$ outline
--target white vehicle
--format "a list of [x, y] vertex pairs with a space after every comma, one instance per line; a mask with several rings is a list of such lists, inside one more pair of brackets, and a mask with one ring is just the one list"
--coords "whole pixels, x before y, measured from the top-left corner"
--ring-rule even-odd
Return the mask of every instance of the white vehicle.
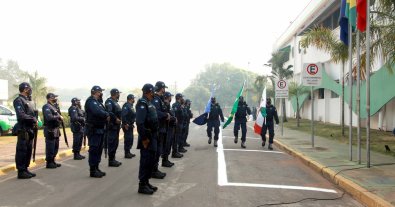
[[17, 122], [16, 112], [2, 105], [0, 105], [0, 136], [3, 135], [5, 135], [11, 133], [12, 129]]

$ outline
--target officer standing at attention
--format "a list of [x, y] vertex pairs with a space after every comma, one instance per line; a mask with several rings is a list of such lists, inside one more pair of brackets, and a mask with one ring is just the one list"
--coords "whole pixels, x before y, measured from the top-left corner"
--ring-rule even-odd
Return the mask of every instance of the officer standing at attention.
[[214, 147], [217, 147], [217, 142], [219, 137], [218, 137], [220, 129], [219, 130], [220, 124], [220, 119], [222, 123], [223, 121], [224, 123], [224, 118], [222, 110], [220, 106], [216, 101], [216, 99], [217, 98], [213, 97], [211, 99], [211, 104], [210, 111], [208, 116], [207, 127], [207, 136], [209, 137], [208, 142], [208, 144], [211, 144], [212, 140], [212, 128], [214, 128]]
[[82, 145], [84, 133], [85, 121], [85, 113], [81, 108], [81, 104], [80, 99], [76, 98], [72, 98], [71, 102], [72, 104], [68, 110], [68, 113], [70, 117], [70, 124], [71, 130], [73, 134], [73, 146], [74, 160], [81, 160], [86, 158], [80, 154], [80, 152]]
[[242, 133], [241, 142], [242, 140], [241, 146], [242, 148], [246, 148], [245, 141], [246, 143], [246, 137], [247, 129], [246, 124], [247, 120], [246, 116], [251, 114], [251, 110], [250, 109], [244, 100], [243, 96], [240, 96], [239, 99], [237, 110], [235, 114], [234, 134], [235, 140], [234, 138], [234, 143], [237, 143], [238, 141], [238, 132], [240, 129], [241, 126]]
[[266, 105], [266, 111], [267, 115], [264, 119], [262, 127], [261, 135], [262, 139], [262, 147], [264, 147], [266, 143], [266, 132], [268, 129], [269, 133], [269, 144], [268, 148], [269, 150], [273, 150], [272, 146], [274, 137], [274, 125], [273, 121], [275, 120], [276, 124], [276, 126], [278, 126], [279, 120], [276, 109], [271, 103], [271, 99], [269, 98], [267, 98]]
[[155, 163], [155, 159], [157, 148], [157, 144], [159, 124], [155, 106], [150, 103], [154, 97], [154, 85], [146, 83], [142, 89], [143, 93], [143, 97], [139, 99], [136, 105], [136, 122], [138, 134], [138, 142], [137, 149], [140, 149], [140, 155], [139, 178], [139, 184], [138, 193], [145, 194], [152, 194], [159, 189], [148, 182], [152, 175], [153, 169]]
[[113, 167], [119, 167], [122, 163], [118, 161], [115, 159], [116, 153], [119, 143], [119, 137], [121, 121], [121, 116], [122, 110], [119, 104], [118, 103], [120, 95], [121, 92], [117, 89], [116, 90], [115, 88], [110, 91], [111, 97], [108, 98], [105, 103], [106, 111], [109, 112], [111, 119], [109, 123], [108, 130], [108, 151], [109, 159], [108, 166]]
[[[171, 167], [175, 164], [173, 162], [169, 161], [168, 157], [169, 157], [171, 149], [172, 143], [173, 145], [175, 135], [176, 119], [170, 105], [172, 98], [170, 97], [174, 96], [169, 92], [165, 92], [164, 95], [164, 101], [166, 108], [167, 113], [169, 113], [171, 117], [170, 118], [167, 123], [167, 130], [166, 141], [164, 147], [164, 151], [162, 155], [162, 166], [165, 167]], [[179, 154], [176, 156], [179, 157], [183, 155]]]
[[185, 130], [185, 140], [184, 147], [190, 147], [190, 144], [186, 141], [188, 137], [189, 131], [190, 119], [193, 118], [193, 113], [191, 111], [191, 101], [190, 99], [186, 99], [185, 102], [185, 107], [187, 114], [187, 118]]
[[52, 93], [48, 93], [46, 97], [47, 103], [42, 108], [44, 119], [44, 133], [46, 145], [46, 168], [54, 169], [62, 165], [55, 162], [55, 158], [58, 152], [59, 146], [59, 137], [61, 136], [60, 132], [59, 127], [63, 118], [58, 112], [58, 108], [54, 105], [57, 104], [57, 98], [58, 96]]
[[[188, 151], [183, 147], [184, 143], [185, 123], [186, 117], [186, 113], [183, 106], [184, 100], [183, 101], [183, 96], [181, 93], [177, 93], [176, 96], [176, 101], [172, 106], [172, 108], [174, 112], [177, 119], [176, 134], [176, 139], [174, 143], [173, 141], [173, 153], [177, 152], [180, 153], [184, 153]], [[171, 156], [175, 158], [174, 154]]]
[[18, 179], [28, 179], [36, 176], [36, 174], [29, 171], [28, 168], [29, 167], [32, 154], [32, 148], [34, 136], [34, 129], [37, 129], [38, 125], [37, 114], [37, 110], [34, 109], [34, 104], [31, 99], [32, 91], [30, 84], [24, 82], [19, 85], [19, 96], [13, 101], [13, 105], [16, 113], [17, 119], [17, 123], [14, 127], [18, 134], [17, 135], [16, 153], [15, 156], [16, 167], [18, 171]]
[[110, 116], [108, 112], [106, 112], [102, 97], [103, 95], [102, 91], [105, 91], [99, 86], [93, 86], [91, 90], [91, 96], [86, 100], [85, 105], [85, 111], [87, 116], [85, 132], [88, 138], [89, 148], [89, 160], [88, 158], [90, 169], [90, 177], [101, 178], [107, 174], [99, 169], [99, 166], [101, 159], [104, 143], [105, 126], [110, 120]]
[[133, 145], [134, 137], [133, 133], [134, 125], [136, 117], [136, 113], [134, 108], [133, 105], [135, 101], [135, 97], [132, 93], [127, 96], [127, 102], [123, 105], [122, 110], [122, 115], [121, 113], [122, 119], [122, 127], [124, 134], [124, 144], [125, 158], [130, 159], [136, 156], [133, 154], [130, 151]]

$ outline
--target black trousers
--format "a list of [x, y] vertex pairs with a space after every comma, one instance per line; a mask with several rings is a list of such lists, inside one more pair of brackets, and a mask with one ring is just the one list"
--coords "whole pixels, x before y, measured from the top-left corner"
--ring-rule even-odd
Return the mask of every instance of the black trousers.
[[151, 177], [153, 170], [155, 157], [157, 152], [142, 148], [141, 150], [140, 148], [140, 159], [139, 174], [139, 178], [140, 182], [148, 182]]
[[219, 130], [220, 125], [220, 121], [218, 120], [209, 120], [207, 123], [207, 135], [208, 137], [212, 137], [212, 130], [214, 127], [214, 140], [218, 140], [218, 137], [220, 129]]
[[240, 127], [242, 132], [241, 141], [244, 142], [246, 141], [246, 135], [247, 131], [246, 122], [242, 121], [235, 121], [234, 128], [234, 136], [237, 137], [238, 137], [238, 132], [240, 129]]
[[[18, 138], [16, 146], [16, 152], [15, 157], [16, 167], [18, 171], [22, 171], [27, 170], [28, 166], [29, 167], [32, 154], [32, 149], [34, 136], [33, 132], [24, 132], [20, 131], [18, 135]], [[26, 133], [24, 134], [21, 133]]]

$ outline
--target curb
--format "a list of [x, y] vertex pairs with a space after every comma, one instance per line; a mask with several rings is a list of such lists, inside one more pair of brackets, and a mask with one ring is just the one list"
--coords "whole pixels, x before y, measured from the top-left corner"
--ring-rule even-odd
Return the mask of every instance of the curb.
[[[0, 168], [0, 176], [2, 176], [14, 171], [17, 171], [15, 162], [14, 164], [10, 164]], [[66, 149], [68, 150], [64, 150], [58, 153], [56, 157], [57, 159], [69, 157], [69, 156], [73, 155], [72, 149]], [[30, 160], [30, 164], [29, 168], [44, 164], [46, 163], [45, 158], [45, 156], [37, 158], [36, 158], [35, 162], [31, 161]], [[88, 151], [89, 147], [88, 145], [86, 148], [82, 147], [80, 152], [84, 152]]]
[[308, 166], [328, 180], [337, 185], [352, 196], [354, 198], [360, 202], [364, 205], [371, 207], [395, 207], [395, 206], [390, 203], [382, 198], [370, 192], [366, 189], [360, 186], [354, 182], [340, 175], [336, 174], [336, 172], [317, 162], [308, 157], [303, 154], [277, 140], [274, 140], [274, 144], [280, 149], [295, 157], [300, 160], [306, 165]]

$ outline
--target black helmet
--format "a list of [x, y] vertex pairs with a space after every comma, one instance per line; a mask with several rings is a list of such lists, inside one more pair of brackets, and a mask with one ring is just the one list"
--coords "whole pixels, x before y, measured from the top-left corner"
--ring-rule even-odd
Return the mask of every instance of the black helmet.
[[19, 92], [23, 92], [25, 88], [31, 88], [30, 84], [26, 82], [21, 82], [23, 83], [19, 84]]
[[165, 83], [161, 81], [157, 81], [159, 82], [156, 82], [155, 87], [155, 91], [158, 91], [163, 88], [168, 88], [165, 84]]
[[147, 83], [143, 86], [142, 90], [144, 94], [147, 93], [154, 91], [154, 86], [151, 84]]

